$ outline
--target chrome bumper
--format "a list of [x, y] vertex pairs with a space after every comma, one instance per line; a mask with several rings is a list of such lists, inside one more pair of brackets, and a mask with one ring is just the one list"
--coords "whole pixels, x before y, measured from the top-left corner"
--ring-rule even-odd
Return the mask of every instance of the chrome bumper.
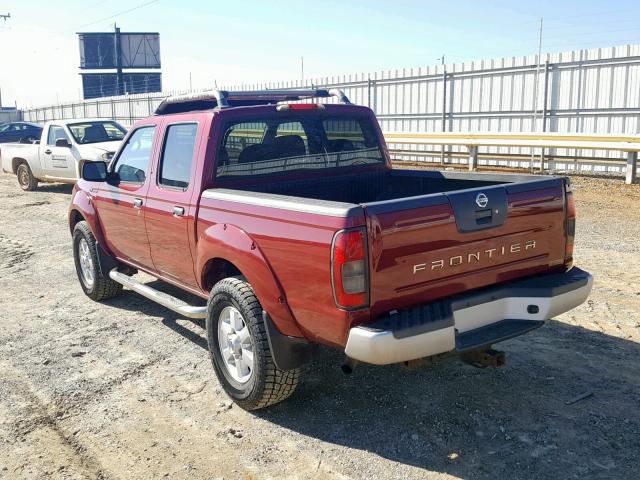
[[407, 361], [453, 351], [464, 351], [482, 347], [526, 333], [543, 325], [546, 320], [577, 307], [587, 299], [592, 287], [593, 279], [590, 274], [575, 267], [565, 273], [544, 275], [514, 282], [505, 286], [492, 287], [481, 291], [400, 311], [394, 311], [373, 323], [351, 329], [345, 350], [346, 355], [356, 360], [379, 365]]

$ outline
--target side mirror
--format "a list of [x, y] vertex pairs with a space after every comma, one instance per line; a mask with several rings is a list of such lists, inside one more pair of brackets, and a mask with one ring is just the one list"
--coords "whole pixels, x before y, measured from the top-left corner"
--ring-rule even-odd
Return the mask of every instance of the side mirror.
[[107, 177], [107, 163], [100, 161], [91, 162], [93, 161], [88, 161], [82, 164], [82, 169], [81, 176], [83, 180], [94, 182], [102, 182], [106, 181]]
[[71, 145], [67, 139], [57, 139], [55, 145], [57, 147], [70, 148], [71, 146]]

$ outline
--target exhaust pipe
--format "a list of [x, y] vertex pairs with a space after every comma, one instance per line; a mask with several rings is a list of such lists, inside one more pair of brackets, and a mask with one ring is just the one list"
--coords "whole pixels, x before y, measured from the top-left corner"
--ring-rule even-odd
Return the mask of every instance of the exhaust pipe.
[[341, 367], [342, 372], [346, 375], [351, 375], [356, 366], [359, 362], [356, 360], [350, 357], [345, 357], [345, 359]]

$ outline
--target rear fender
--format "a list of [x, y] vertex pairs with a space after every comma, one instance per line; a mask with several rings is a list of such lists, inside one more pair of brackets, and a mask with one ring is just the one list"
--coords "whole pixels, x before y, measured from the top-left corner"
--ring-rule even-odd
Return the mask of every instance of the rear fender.
[[22, 163], [27, 164], [32, 173], [34, 177], [39, 178], [43, 177], [43, 170], [39, 156], [38, 150], [36, 150], [35, 154], [31, 155], [26, 154], [29, 152], [24, 152], [20, 155], [15, 155], [11, 160], [11, 169], [13, 173], [17, 173], [16, 171], [18, 166]]
[[28, 161], [24, 158], [16, 156], [12, 158], [6, 162], [7, 166], [3, 166], [3, 170], [9, 173], [17, 174], [18, 166], [24, 163], [28, 166], [34, 176], [37, 178], [41, 174], [39, 167]]
[[196, 268], [201, 288], [205, 291], [205, 267], [209, 260], [217, 258], [224, 259], [237, 267], [251, 285], [263, 308], [273, 320], [279, 331], [285, 335], [296, 337], [303, 337], [289, 308], [282, 288], [273, 274], [271, 267], [255, 241], [243, 230], [235, 226], [227, 224], [217, 224], [209, 227], [203, 232], [197, 243]]

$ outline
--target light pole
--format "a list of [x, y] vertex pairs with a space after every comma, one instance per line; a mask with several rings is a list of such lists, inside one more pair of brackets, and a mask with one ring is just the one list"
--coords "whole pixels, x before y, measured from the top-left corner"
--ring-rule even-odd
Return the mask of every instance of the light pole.
[[[445, 56], [443, 53], [442, 57], [438, 58], [441, 62], [443, 69], [442, 80], [443, 84], [442, 89], [442, 107], [441, 128], [442, 132], [446, 132], [446, 92], [447, 74], [445, 64]], [[441, 151], [441, 164], [445, 164], [445, 152], [446, 146], [442, 144]]]
[[[7, 19], [11, 18], [10, 12], [6, 14], [0, 14], [0, 18], [2, 18], [6, 23]], [[0, 92], [0, 108], [2, 107], [1, 90]]]
[[[538, 89], [540, 70], [541, 58], [542, 42], [543, 20], [541, 16], [539, 21], [538, 42], [538, 52], [536, 62], [536, 70], [534, 84], [534, 89], [533, 93], [534, 97], [534, 105], [532, 123], [531, 131], [535, 133], [538, 114]], [[532, 173], [534, 169], [534, 148], [531, 149], [530, 170]], [[544, 155], [544, 148], [542, 149], [540, 171], [543, 169]]]

